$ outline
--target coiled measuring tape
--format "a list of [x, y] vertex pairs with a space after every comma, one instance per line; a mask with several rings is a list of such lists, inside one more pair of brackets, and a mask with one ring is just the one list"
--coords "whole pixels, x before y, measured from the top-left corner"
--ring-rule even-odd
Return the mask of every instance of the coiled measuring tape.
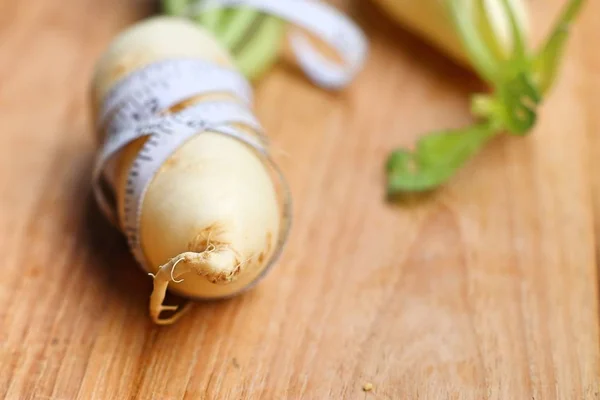
[[[262, 277], [278, 257], [287, 238], [291, 216], [291, 203], [286, 183], [280, 171], [268, 155], [266, 138], [261, 126], [252, 113], [252, 87], [237, 71], [194, 58], [175, 58], [155, 62], [128, 75], [114, 86], [105, 97], [99, 115], [97, 128], [103, 131], [104, 140], [97, 157], [93, 173], [93, 189], [97, 201], [104, 214], [118, 226], [118, 217], [115, 203], [109, 200], [111, 196], [103, 182], [108, 163], [129, 144], [142, 137], [148, 138], [133, 162], [126, 181], [123, 229], [132, 253], [144, 269], [150, 271], [141, 246], [139, 229], [142, 206], [145, 194], [154, 176], [171, 155], [193, 136], [209, 131], [233, 137], [247, 144], [261, 156], [277, 177], [283, 196], [283, 221], [277, 250], [257, 281]], [[326, 88], [340, 88], [346, 85], [362, 67], [367, 49], [366, 40], [358, 28], [338, 11], [321, 3], [303, 0], [206, 0], [196, 12], [201, 12], [210, 8], [244, 5], [277, 15], [315, 34], [336, 49], [345, 63], [338, 65], [328, 60], [315, 50], [307, 39], [298, 33], [291, 37], [292, 46], [302, 68], [315, 83]], [[163, 114], [170, 108], [194, 97], [212, 93], [227, 93], [232, 95], [232, 100], [209, 101], [201, 102], [175, 113]]]
[[192, 15], [216, 8], [243, 6], [250, 7], [281, 18], [319, 38], [336, 51], [343, 61], [341, 65], [327, 59], [311, 43], [304, 33], [294, 32], [290, 37], [290, 42], [298, 63], [308, 77], [319, 86], [326, 88], [336, 89], [346, 86], [362, 68], [368, 49], [367, 41], [361, 30], [345, 15], [333, 7], [322, 2], [313, 0], [205, 0], [197, 2], [190, 7], [188, 13]]

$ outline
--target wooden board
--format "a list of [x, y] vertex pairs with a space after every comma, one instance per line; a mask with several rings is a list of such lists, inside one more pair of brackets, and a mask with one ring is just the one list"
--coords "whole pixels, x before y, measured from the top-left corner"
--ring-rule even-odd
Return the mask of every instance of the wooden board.
[[[411, 144], [425, 131], [468, 123], [468, 93], [480, 87], [472, 76], [388, 21], [371, 3], [362, 1], [354, 13], [372, 41], [371, 58], [358, 80], [345, 93], [331, 94], [312, 86], [288, 64], [282, 63], [257, 86], [257, 113], [275, 141], [278, 159], [290, 181], [295, 201], [295, 221], [290, 243], [280, 264], [259, 287], [239, 299], [199, 305], [176, 326], [154, 327], [146, 313], [151, 281], [136, 267], [121, 236], [102, 219], [90, 197], [90, 168], [95, 153], [87, 93], [92, 66], [115, 32], [155, 11], [148, 0], [49, 0], [0, 2], [0, 255], [0, 398], [23, 399], [600, 399], [600, 367], [597, 251], [600, 234], [600, 177], [596, 163], [600, 156], [600, 56], [596, 46], [600, 33], [600, 3], [592, 0], [576, 28], [561, 79], [545, 105], [536, 131], [527, 138], [498, 138], [444, 189], [422, 200], [393, 205], [384, 200], [382, 164], [393, 147]], [[545, 27], [564, 1], [532, 1], [537, 26]], [[361, 391], [367, 382], [374, 384], [371, 393]]]

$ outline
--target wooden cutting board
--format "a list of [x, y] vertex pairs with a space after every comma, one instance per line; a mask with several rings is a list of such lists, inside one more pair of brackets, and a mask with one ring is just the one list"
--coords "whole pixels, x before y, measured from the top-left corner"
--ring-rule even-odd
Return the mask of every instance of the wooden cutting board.
[[[428, 130], [468, 124], [468, 94], [481, 87], [474, 77], [390, 22], [370, 2], [354, 1], [353, 13], [372, 41], [371, 56], [364, 72], [348, 90], [334, 95], [314, 87], [288, 63], [282, 63], [257, 85], [257, 111], [278, 149], [276, 157], [291, 182], [295, 204], [293, 233], [282, 261], [258, 288], [234, 300], [199, 305], [175, 326], [155, 327], [146, 314], [151, 282], [135, 264], [122, 237], [103, 220], [90, 197], [90, 168], [95, 153], [87, 93], [93, 64], [114, 34], [129, 24], [155, 12], [149, 0], [0, 1], [0, 399], [356, 399], [600, 399], [600, 349], [597, 252], [600, 229], [600, 138], [600, 2], [592, 0], [574, 29], [561, 79], [543, 108], [540, 122], [531, 137], [497, 139], [441, 190], [425, 198], [391, 205], [384, 197], [383, 162], [395, 146], [409, 146]], [[532, 1], [537, 29], [546, 28], [564, 0]], [[367, 382], [374, 386], [371, 392], [362, 391]]]

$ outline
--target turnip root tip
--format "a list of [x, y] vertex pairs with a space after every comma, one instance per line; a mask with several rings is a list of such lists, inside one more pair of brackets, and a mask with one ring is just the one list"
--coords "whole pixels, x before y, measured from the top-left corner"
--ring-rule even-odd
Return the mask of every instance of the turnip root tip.
[[164, 311], [177, 311], [178, 306], [167, 306], [163, 305], [169, 283], [182, 283], [184, 275], [193, 272], [215, 284], [226, 284], [235, 280], [241, 272], [242, 268], [250, 259], [239, 261], [239, 255], [225, 245], [217, 246], [210, 242], [202, 253], [192, 252], [186, 252], [178, 255], [159, 267], [156, 274], [149, 273], [153, 278], [153, 290], [150, 300], [150, 315], [154, 322], [164, 325], [173, 323], [186, 309], [182, 310], [172, 317], [167, 319], [161, 319], [160, 314]]

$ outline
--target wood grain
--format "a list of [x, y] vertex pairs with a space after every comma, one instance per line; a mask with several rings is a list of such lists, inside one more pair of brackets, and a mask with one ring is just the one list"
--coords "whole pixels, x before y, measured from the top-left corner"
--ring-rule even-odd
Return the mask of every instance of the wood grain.
[[[541, 120], [531, 137], [497, 139], [446, 187], [429, 197], [393, 205], [384, 199], [382, 165], [389, 151], [400, 145], [411, 145], [424, 131], [468, 123], [468, 94], [480, 86], [469, 74], [394, 25], [366, 1], [353, 11], [372, 41], [370, 60], [358, 80], [345, 93], [331, 94], [314, 87], [291, 66], [283, 62], [257, 86], [257, 113], [274, 139], [278, 159], [290, 181], [295, 201], [295, 221], [290, 243], [278, 268], [255, 290], [229, 301], [200, 304], [176, 326], [154, 327], [145, 312], [151, 284], [134, 263], [121, 236], [106, 224], [90, 198], [90, 170], [95, 148], [90, 123], [87, 92], [93, 64], [112, 36], [125, 26], [156, 11], [148, 0], [48, 0], [0, 3], [0, 252], [3, 256], [0, 295], [0, 399], [599, 399], [600, 351], [597, 251], [600, 241], [600, 183], [596, 162], [600, 156], [600, 57], [595, 45], [600, 35], [600, 3], [592, 0], [575, 28], [562, 78], [544, 106]], [[544, 28], [564, 1], [532, 1], [537, 25]], [[373, 392], [361, 391], [366, 382], [373, 383]]]

